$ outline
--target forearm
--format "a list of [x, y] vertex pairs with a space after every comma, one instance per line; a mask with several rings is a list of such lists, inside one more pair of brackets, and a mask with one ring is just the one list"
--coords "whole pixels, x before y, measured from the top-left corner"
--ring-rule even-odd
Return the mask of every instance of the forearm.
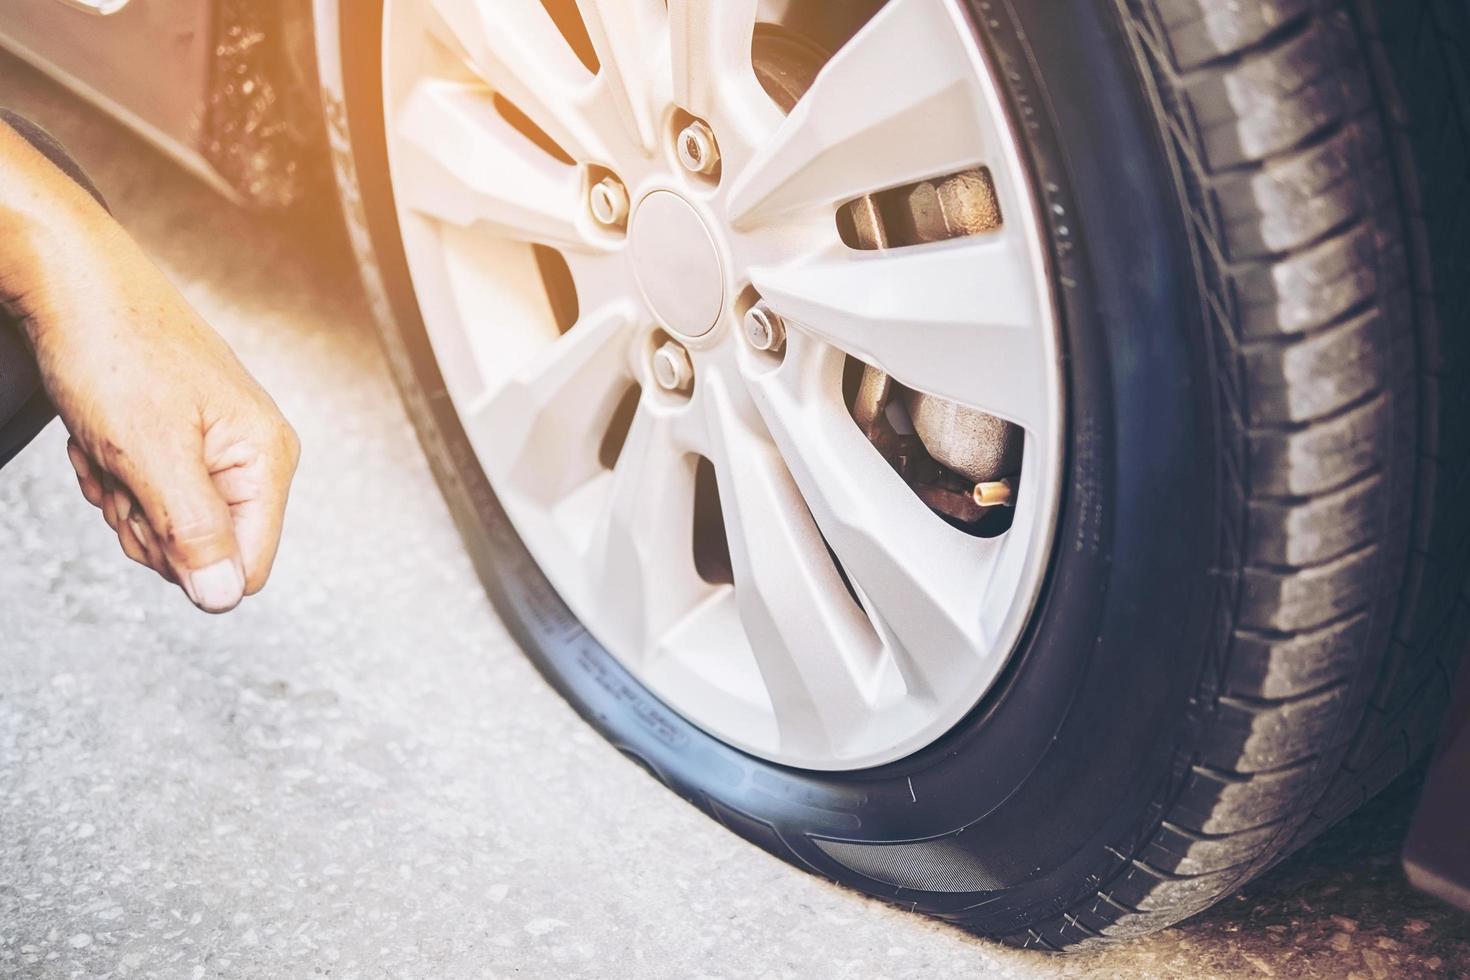
[[0, 120], [0, 301], [24, 326], [33, 344], [38, 340], [37, 334], [56, 322], [65, 322], [72, 318], [46, 315], [65, 306], [65, 296], [74, 292], [75, 284], [63, 280], [87, 275], [86, 271], [111, 255], [123, 255], [132, 245], [91, 192], [62, 170], [9, 125]]

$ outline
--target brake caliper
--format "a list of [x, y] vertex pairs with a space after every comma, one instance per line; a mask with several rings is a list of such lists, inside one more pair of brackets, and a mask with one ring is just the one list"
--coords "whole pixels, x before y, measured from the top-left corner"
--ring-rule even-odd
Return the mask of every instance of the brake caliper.
[[[876, 367], [864, 364], [855, 391], [849, 386], [849, 408], [860, 429], [925, 504], [947, 518], [975, 531], [995, 511], [1011, 506], [1023, 452], [1024, 432], [1012, 423], [972, 408], [904, 387]], [[862, 197], [839, 208], [838, 228], [846, 244], [859, 250], [877, 250], [933, 243], [996, 231], [1004, 221], [990, 171], [976, 168]], [[820, 47], [797, 34], [762, 24], [756, 31], [753, 62], [760, 82], [772, 99], [788, 113], [811, 85], [826, 58]]]
[[[963, 525], [978, 525], [994, 508], [1010, 506], [1023, 452], [1024, 432], [1012, 423], [972, 408], [899, 385], [878, 368], [866, 364], [850, 409], [861, 430], [928, 507]], [[1003, 221], [994, 185], [987, 170], [975, 169], [863, 197], [843, 207], [839, 214], [839, 226], [848, 245], [859, 249], [875, 250], [931, 243], [995, 231]]]

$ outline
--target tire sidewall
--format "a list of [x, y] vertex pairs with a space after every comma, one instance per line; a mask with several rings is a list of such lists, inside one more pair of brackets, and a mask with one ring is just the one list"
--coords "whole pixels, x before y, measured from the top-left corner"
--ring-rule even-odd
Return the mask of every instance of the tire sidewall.
[[[1062, 333], [1067, 407], [1067, 463], [1052, 564], [1033, 618], [1002, 679], [963, 722], [932, 746], [903, 760], [861, 772], [827, 773], [793, 770], [747, 756], [690, 725], [628, 674], [566, 608], [520, 541], [486, 480], [448, 397], [429, 346], [399, 237], [386, 163], [380, 77], [381, 3], [318, 0], [328, 120], [348, 218], [394, 374], [488, 591], [520, 644], [544, 676], [600, 732], [676, 792], [777, 855], [884, 898], [955, 919], [988, 932], [1008, 932], [1089, 892], [1153, 828], [1148, 814], [1179, 773], [1190, 726], [1189, 697], [1216, 654], [1208, 639], [1217, 602], [1218, 455], [1211, 359], [1174, 180], [1127, 41], [1110, 5], [973, 0], [972, 19], [997, 66], [1041, 203]], [[868, 877], [829, 856], [817, 839], [871, 843], [918, 842]], [[925, 862], [957, 860], [971, 870], [938, 890], [923, 887]]]

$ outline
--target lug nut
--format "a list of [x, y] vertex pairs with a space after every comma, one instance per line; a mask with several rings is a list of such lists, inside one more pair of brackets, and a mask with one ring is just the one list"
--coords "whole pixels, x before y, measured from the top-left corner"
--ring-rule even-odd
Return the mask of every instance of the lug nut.
[[669, 340], [655, 351], [652, 362], [654, 379], [661, 388], [671, 393], [687, 393], [693, 383], [693, 367], [687, 352], [680, 344]]
[[594, 217], [600, 224], [609, 227], [618, 227], [625, 223], [629, 210], [629, 198], [626, 188], [617, 178], [609, 176], [604, 178], [592, 187], [589, 196], [589, 204]]
[[744, 328], [747, 339], [754, 348], [763, 351], [777, 351], [785, 344], [785, 327], [782, 318], [763, 303], [758, 303], [746, 313], [744, 320]]
[[714, 134], [710, 127], [701, 120], [695, 120], [682, 130], [678, 137], [678, 156], [681, 163], [691, 173], [709, 175], [714, 172], [720, 162], [720, 154]]

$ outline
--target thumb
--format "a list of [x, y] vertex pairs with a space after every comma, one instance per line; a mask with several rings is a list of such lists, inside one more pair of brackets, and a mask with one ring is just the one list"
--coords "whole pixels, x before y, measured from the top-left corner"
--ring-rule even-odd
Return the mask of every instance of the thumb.
[[243, 599], [245, 586], [242, 564], [230, 511], [203, 462], [203, 445], [185, 446], [142, 462], [137, 471], [117, 473], [141, 506], [176, 577], [192, 602], [205, 612], [220, 613], [233, 609]]

